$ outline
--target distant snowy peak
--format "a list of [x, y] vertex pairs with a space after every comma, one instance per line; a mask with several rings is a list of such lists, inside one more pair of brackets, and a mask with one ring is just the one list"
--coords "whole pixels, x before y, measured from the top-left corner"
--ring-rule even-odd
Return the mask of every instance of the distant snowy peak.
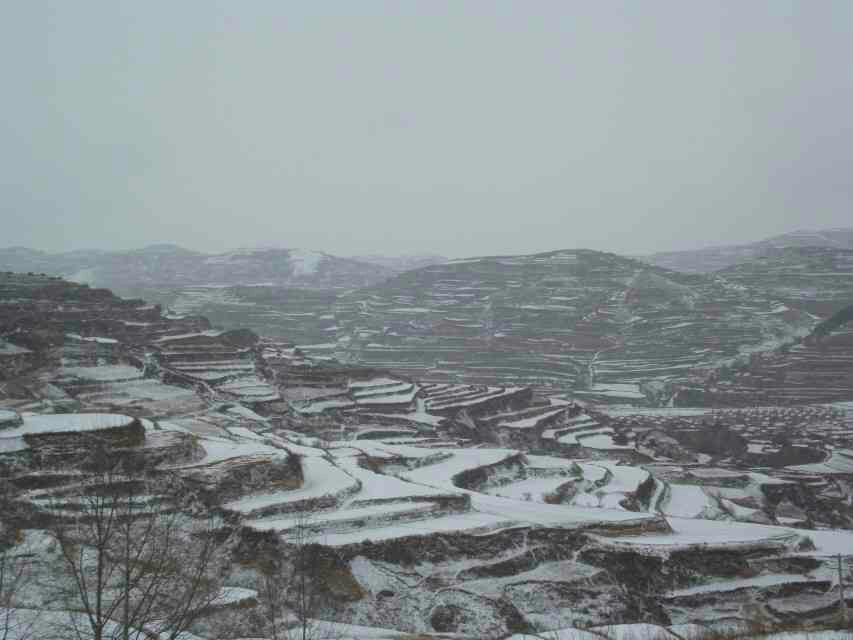
[[293, 277], [300, 278], [312, 276], [316, 274], [322, 262], [333, 257], [322, 252], [310, 250], [266, 246], [236, 249], [222, 254], [207, 256], [204, 263], [211, 265], [230, 263], [242, 263], [246, 264], [256, 261], [271, 261], [280, 262], [283, 258], [290, 263]]
[[277, 286], [316, 289], [350, 289], [372, 285], [394, 275], [396, 271], [380, 265], [335, 256], [319, 251], [297, 248], [271, 247], [246, 247], [215, 254], [194, 252], [175, 245], [161, 244], [127, 252], [73, 252], [61, 254], [47, 254], [16, 250], [0, 250], [0, 270], [44, 273], [61, 276], [76, 282], [113, 289], [121, 293], [135, 296], [140, 288], [150, 288], [212, 285], [233, 286], [262, 283]]
[[290, 249], [289, 255], [293, 268], [293, 275], [297, 277], [308, 276], [315, 274], [322, 261], [324, 261], [328, 256], [320, 252], [300, 249]]

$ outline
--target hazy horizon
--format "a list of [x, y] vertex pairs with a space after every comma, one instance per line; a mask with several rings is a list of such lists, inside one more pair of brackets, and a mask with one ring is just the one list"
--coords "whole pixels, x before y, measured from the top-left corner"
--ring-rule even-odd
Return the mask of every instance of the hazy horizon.
[[236, 5], [223, 2], [79, 3], [35, 1], [8, 5], [0, 49], [5, 82], [0, 169], [4, 231], [0, 246], [24, 246], [54, 252], [85, 249], [126, 250], [167, 242], [205, 253], [263, 245], [317, 250], [340, 256], [438, 254], [453, 258], [585, 248], [631, 255], [747, 243], [801, 229], [849, 227], [853, 201], [853, 3], [606, 3], [431, 3], [286, 4], [262, 1]]
[[[581, 249], [614, 253], [629, 256], [650, 255], [654, 253], [661, 253], [707, 249], [733, 245], [709, 245], [687, 248], [677, 248], [669, 250], [631, 253], [615, 251], [588, 246], [577, 246], [555, 247], [529, 252], [511, 252], [499, 254], [470, 254], [455, 256], [450, 256], [434, 251], [392, 253], [370, 252], [359, 254], [343, 254], [331, 252], [321, 247], [304, 247], [264, 244], [230, 247], [220, 250], [205, 250], [172, 242], [165, 241], [124, 248], [111, 248], [94, 246], [52, 250], [23, 245], [0, 246], [0, 250], [21, 248], [37, 250], [50, 254], [56, 254], [91, 251], [96, 252], [133, 252], [159, 246], [173, 245], [192, 252], [204, 254], [224, 253], [243, 250], [304, 250], [322, 253], [344, 258], [354, 258], [374, 256], [378, 257], [401, 258], [433, 255], [453, 259], [484, 257], [490, 255], [517, 255], [546, 253], [552, 251]], [[793, 229], [778, 235], [782, 235], [803, 232], [840, 230], [853, 232], [853, 226], [816, 229]], [[774, 236], [764, 236], [745, 241], [737, 244], [749, 244], [770, 238]]]

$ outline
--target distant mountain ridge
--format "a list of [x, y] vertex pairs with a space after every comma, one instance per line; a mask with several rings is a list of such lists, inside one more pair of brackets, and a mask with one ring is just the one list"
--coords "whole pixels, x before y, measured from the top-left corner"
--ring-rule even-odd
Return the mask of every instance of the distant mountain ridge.
[[818, 230], [799, 230], [771, 237], [752, 243], [741, 245], [727, 245], [688, 250], [655, 253], [643, 256], [635, 256], [640, 260], [653, 265], [677, 271], [692, 273], [709, 273], [750, 261], [768, 254], [774, 250], [801, 247], [819, 247], [833, 249], [853, 250], [853, 227]]
[[209, 285], [230, 286], [262, 283], [275, 286], [328, 289], [349, 289], [372, 285], [394, 275], [395, 271], [382, 265], [333, 256], [319, 251], [279, 248], [249, 248], [214, 254], [197, 252], [172, 244], [159, 244], [127, 251], [79, 250], [60, 253], [52, 253], [20, 247], [0, 249], [0, 270], [43, 273], [60, 276], [73, 281], [124, 291], [153, 286], [164, 287]]
[[406, 271], [423, 267], [444, 263], [450, 260], [446, 257], [435, 254], [414, 254], [395, 256], [388, 256], [372, 254], [353, 256], [351, 258], [357, 261], [380, 265], [388, 268], [400, 273]]
[[[51, 253], [19, 246], [0, 249], [0, 270], [43, 273], [126, 293], [152, 287], [176, 287], [262, 285], [281, 287], [346, 291], [375, 285], [401, 273], [446, 264], [457, 264], [490, 258], [485, 257], [451, 260], [436, 254], [416, 254], [396, 256], [372, 255], [341, 257], [318, 251], [277, 247], [243, 248], [221, 253], [202, 253], [167, 242], [127, 251], [110, 251], [99, 249], [83, 249], [58, 253]], [[816, 258], [810, 255], [801, 260], [800, 254], [821, 250], [828, 255], [822, 258], [830, 272], [833, 268], [842, 276], [846, 271], [847, 254], [853, 251], [853, 228], [838, 228], [814, 231], [796, 231], [749, 244], [660, 253], [635, 257], [642, 262], [672, 271], [695, 274], [727, 271], [726, 277], [757, 279], [769, 268], [777, 279], [782, 275], [780, 264], [795, 268], [806, 261], [813, 265]], [[523, 256], [492, 256], [491, 259], [519, 259]], [[737, 266], [739, 273], [730, 271]]]

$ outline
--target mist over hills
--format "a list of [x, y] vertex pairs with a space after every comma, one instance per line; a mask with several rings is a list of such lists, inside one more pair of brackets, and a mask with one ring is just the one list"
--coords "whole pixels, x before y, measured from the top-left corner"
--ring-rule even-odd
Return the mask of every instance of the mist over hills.
[[293, 341], [315, 355], [435, 377], [461, 376], [470, 382], [565, 386], [619, 399], [638, 399], [662, 378], [671, 379], [697, 367], [705, 368], [801, 336], [850, 301], [853, 264], [853, 228], [788, 233], [743, 246], [710, 248], [634, 258], [584, 249], [451, 260], [435, 255], [337, 257], [323, 252], [276, 248], [241, 249], [219, 254], [197, 252], [172, 244], [159, 244], [132, 251], [81, 250], [55, 254], [19, 247], [0, 250], [0, 270], [46, 273], [160, 304], [177, 314], [201, 314], [222, 327], [248, 327], [261, 335]]
[[322, 252], [297, 249], [259, 248], [239, 249], [221, 254], [206, 254], [170, 244], [160, 244], [130, 251], [81, 250], [54, 254], [18, 247], [0, 249], [0, 269], [21, 272], [35, 272], [61, 276], [70, 280], [124, 292], [146, 287], [208, 285], [230, 286], [262, 283], [284, 286], [327, 289], [350, 288], [366, 286], [392, 275], [396, 271], [384, 265], [333, 256]]
[[471, 384], [531, 384], [572, 391], [598, 401], [627, 401], [650, 398], [664, 392], [660, 381], [681, 378], [690, 370], [710, 369], [762, 345], [768, 348], [807, 333], [818, 320], [802, 309], [781, 304], [774, 292], [762, 289], [758, 273], [734, 282], [722, 277], [679, 273], [613, 254], [586, 250], [570, 250], [520, 256], [498, 256], [454, 261], [407, 272], [373, 286], [341, 296], [336, 306], [337, 358], [403, 372], [425, 379], [455, 379]]
[[853, 640], [853, 78], [846, 63], [853, 34], [853, 2], [622, 2], [341, 2], [8, 2], [4, 5], [2, 183], [0, 250], [0, 640]]
[[388, 256], [372, 254], [364, 255], [352, 256], [352, 259], [363, 262], [380, 265], [388, 268], [395, 272], [400, 272], [432, 265], [447, 262], [449, 258], [436, 254], [415, 254], [396, 256]]
[[[580, 249], [450, 260], [396, 273], [390, 267], [301, 250], [249, 248], [210, 256], [166, 244], [128, 252], [80, 251], [56, 256], [19, 248], [2, 252], [8, 263], [75, 270], [74, 278], [135, 284], [140, 300], [41, 274], [0, 273], [0, 465], [11, 475], [17, 503], [37, 510], [47, 481], [64, 511], [76, 508], [82, 480], [103, 456], [166, 474], [180, 488], [174, 509], [223, 513], [216, 538], [229, 541], [219, 553], [233, 570], [211, 584], [250, 601], [264, 596], [246, 557], [268, 562], [286, 556], [285, 543], [300, 535], [329, 559], [354, 594], [345, 601], [326, 599], [336, 620], [425, 632], [457, 632], [454, 638], [481, 637], [484, 624], [508, 639], [512, 630], [533, 628], [545, 610], [550, 627], [573, 623], [578, 608], [587, 609], [589, 625], [649, 618], [661, 625], [715, 621], [740, 606], [746, 589], [767, 602], [767, 610], [784, 623], [789, 610], [823, 623], [837, 599], [828, 580], [839, 553], [848, 553], [851, 522], [853, 313], [850, 301], [853, 248], [792, 243], [710, 273], [683, 273], [612, 253]], [[253, 604], [240, 605], [228, 613], [255, 635]], [[451, 607], [434, 603], [450, 591], [462, 594]], [[651, 583], [641, 603], [622, 596]], [[399, 599], [400, 575], [416, 576]], [[567, 614], [555, 621], [550, 612], [561, 607]]]
[[[85, 249], [54, 253], [19, 246], [0, 248], [0, 270], [44, 273], [95, 286], [112, 288], [122, 292], [151, 286], [242, 285], [263, 283], [274, 286], [326, 289], [349, 289], [373, 285], [402, 272], [450, 262], [446, 257], [432, 253], [420, 254], [335, 256], [321, 251], [276, 247], [243, 248], [221, 253], [198, 252], [168, 242], [131, 250]], [[817, 247], [829, 250], [853, 250], [853, 228], [796, 231], [768, 238], [754, 243], [665, 252], [633, 257], [643, 262], [667, 269], [689, 273], [708, 273], [764, 257], [796, 254], [796, 248]]]
[[853, 249], [853, 228], [836, 228], [819, 230], [800, 230], [774, 236], [757, 242], [740, 245], [727, 245], [680, 251], [659, 252], [637, 258], [658, 266], [680, 271], [695, 273], [707, 273], [752, 260], [760, 256], [767, 255], [776, 250], [800, 247], [820, 247], [828, 249]]

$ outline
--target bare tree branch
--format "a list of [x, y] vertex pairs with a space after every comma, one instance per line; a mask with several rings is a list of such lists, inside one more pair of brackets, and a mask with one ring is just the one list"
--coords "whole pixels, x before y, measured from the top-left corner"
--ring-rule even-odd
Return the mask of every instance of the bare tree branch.
[[[66, 608], [71, 612], [69, 625], [75, 636], [106, 640], [134, 640], [153, 634], [164, 640], [173, 640], [183, 633], [209, 608], [221, 591], [221, 546], [216, 535], [217, 523], [214, 519], [200, 520], [189, 517], [179, 508], [179, 478], [122, 473], [114, 468], [94, 474], [84, 484], [82, 492], [55, 497], [48, 510], [52, 520], [48, 529], [59, 544], [64, 572], [68, 576], [63, 593]], [[86, 631], [80, 628], [81, 615], [88, 624]]]

